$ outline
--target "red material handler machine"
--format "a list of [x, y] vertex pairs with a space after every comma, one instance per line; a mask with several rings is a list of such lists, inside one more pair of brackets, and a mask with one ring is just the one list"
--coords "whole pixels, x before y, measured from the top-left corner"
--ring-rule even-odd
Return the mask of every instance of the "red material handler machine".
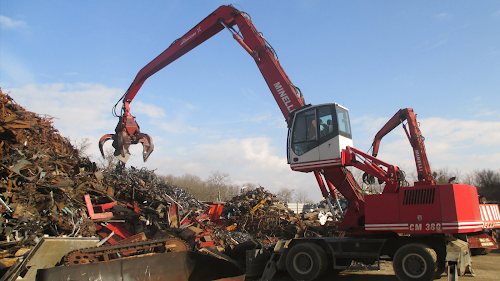
[[[500, 218], [497, 205], [480, 206], [476, 187], [457, 184], [435, 185], [426, 159], [422, 140], [414, 117], [407, 118], [419, 176], [415, 186], [406, 186], [403, 172], [398, 168], [375, 157], [381, 138], [405, 119], [399, 113], [383, 128], [374, 140], [374, 156], [353, 148], [348, 109], [336, 103], [307, 106], [300, 91], [290, 80], [281, 66], [272, 48], [257, 30], [247, 14], [230, 6], [221, 6], [175, 42], [140, 71], [126, 92], [115, 106], [115, 115], [120, 118], [114, 134], [104, 135], [99, 144], [102, 154], [104, 141], [112, 139], [115, 155], [124, 163], [130, 154], [128, 149], [131, 144], [142, 143], [144, 147], [143, 156], [146, 162], [153, 149], [153, 142], [150, 136], [141, 132], [137, 123], [130, 112], [130, 104], [147, 78], [171, 63], [222, 30], [227, 29], [233, 37], [254, 60], [262, 74], [288, 125], [287, 158], [292, 170], [302, 172], [313, 172], [322, 192], [333, 211], [330, 201], [339, 192], [350, 202], [337, 229], [347, 232], [347, 237], [305, 237], [278, 242], [263, 272], [261, 280], [269, 280], [277, 270], [287, 270], [295, 280], [314, 280], [324, 274], [329, 263], [334, 269], [360, 268], [378, 269], [381, 256], [392, 260], [396, 276], [401, 280], [430, 280], [441, 275], [447, 267], [450, 280], [471, 270], [470, 256], [466, 233], [478, 232], [485, 228], [500, 227]], [[365, 196], [349, 170], [350, 166], [363, 170], [368, 180], [376, 178], [385, 183], [383, 194]], [[121, 115], [116, 115], [116, 106], [123, 100]], [[405, 113], [410, 115], [414, 112], [409, 110]]]

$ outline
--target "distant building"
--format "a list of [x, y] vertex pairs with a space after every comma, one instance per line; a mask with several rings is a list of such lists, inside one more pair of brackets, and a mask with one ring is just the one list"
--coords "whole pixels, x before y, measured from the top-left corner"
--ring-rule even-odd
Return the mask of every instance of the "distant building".
[[304, 210], [304, 206], [308, 204], [302, 203], [287, 203], [287, 207], [292, 210], [297, 214], [298, 214], [302, 213], [306, 211], [306, 212], [308, 211]]

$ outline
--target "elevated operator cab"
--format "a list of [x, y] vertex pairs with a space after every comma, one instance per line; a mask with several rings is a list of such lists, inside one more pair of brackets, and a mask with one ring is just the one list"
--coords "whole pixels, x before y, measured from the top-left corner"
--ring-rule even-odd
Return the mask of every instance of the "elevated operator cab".
[[291, 113], [293, 120], [288, 133], [288, 162], [291, 166], [292, 170], [297, 171], [308, 172], [314, 170], [341, 165], [341, 152], [347, 146], [353, 146], [348, 109], [336, 103], [328, 103], [319, 105], [307, 106]]

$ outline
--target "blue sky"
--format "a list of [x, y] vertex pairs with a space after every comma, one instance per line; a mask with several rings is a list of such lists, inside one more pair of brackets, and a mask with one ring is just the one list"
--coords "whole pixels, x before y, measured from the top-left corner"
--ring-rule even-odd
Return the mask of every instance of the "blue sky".
[[[412, 107], [418, 115], [432, 168], [444, 167], [463, 173], [486, 168], [499, 170], [500, 164], [500, 1], [332, 1], [231, 1], [235, 7], [250, 14], [254, 24], [276, 51], [283, 67], [294, 84], [302, 90], [307, 103], [315, 104], [337, 102], [349, 108], [355, 148], [367, 151], [376, 132], [400, 108]], [[3, 0], [0, 4], [0, 87], [28, 110], [55, 117], [54, 123], [63, 135], [75, 141], [88, 137], [93, 144], [91, 153], [98, 158], [97, 140], [104, 134], [113, 132], [118, 120], [111, 115], [111, 108], [129, 86], [140, 69], [217, 8], [230, 2], [214, 1], [17, 1]], [[196, 174], [205, 179], [212, 171], [219, 170], [230, 174], [233, 183], [255, 182], [274, 192], [283, 187], [307, 190], [314, 201], [321, 197], [313, 175], [292, 172], [286, 162], [286, 126], [281, 113], [252, 58], [224, 30], [148, 79], [131, 105], [142, 131], [151, 135], [155, 143], [155, 151], [145, 165], [141, 160], [141, 147], [136, 147], [128, 164], [138, 167], [145, 166], [162, 174]], [[398, 128], [382, 141], [379, 158], [401, 167], [410, 175], [415, 170], [410, 147], [402, 129]]]

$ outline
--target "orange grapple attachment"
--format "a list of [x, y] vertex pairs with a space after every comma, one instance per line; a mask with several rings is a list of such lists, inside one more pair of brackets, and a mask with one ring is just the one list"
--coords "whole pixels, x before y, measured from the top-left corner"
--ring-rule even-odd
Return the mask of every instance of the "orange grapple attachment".
[[154, 149], [153, 140], [148, 134], [141, 133], [138, 125], [133, 116], [129, 115], [122, 115], [118, 124], [115, 130], [115, 134], [107, 134], [100, 138], [99, 145], [100, 151], [103, 157], [105, 157], [103, 149], [104, 143], [109, 140], [113, 140], [112, 146], [115, 148], [114, 155], [116, 157], [121, 161], [125, 163], [127, 162], [130, 156], [129, 148], [131, 144], [143, 143], [143, 160], [145, 163]]

